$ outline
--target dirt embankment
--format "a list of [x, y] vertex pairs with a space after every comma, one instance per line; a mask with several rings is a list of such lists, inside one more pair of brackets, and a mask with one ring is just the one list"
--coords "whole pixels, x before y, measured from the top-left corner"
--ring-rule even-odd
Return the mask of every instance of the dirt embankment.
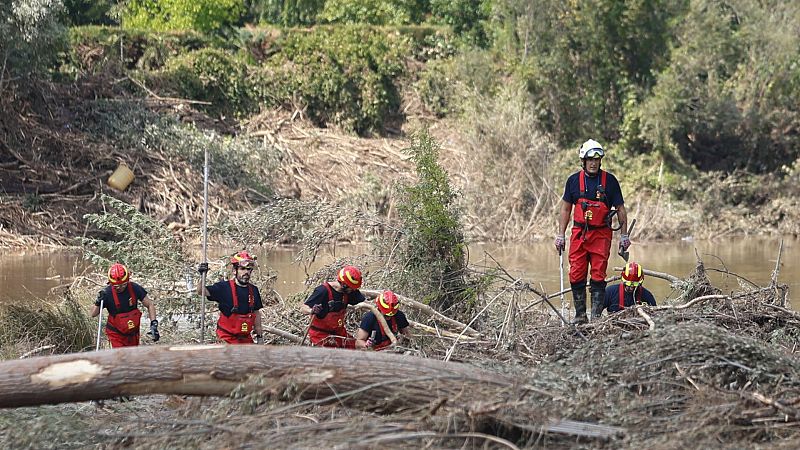
[[[270, 180], [271, 192], [225, 183], [212, 161], [209, 206], [211, 222], [270, 201], [274, 196], [348, 204], [391, 216], [394, 207], [389, 188], [397, 181], [413, 178], [414, 164], [403, 151], [409, 144], [409, 133], [424, 123], [442, 145], [441, 162], [451, 175], [451, 182], [462, 195], [464, 227], [470, 240], [524, 241], [551, 237], [563, 175], [575, 169], [566, 157], [551, 163], [547, 173], [531, 176], [536, 160], [499, 160], [487, 150], [485, 154], [451, 122], [438, 121], [425, 113], [414, 98], [405, 98], [408, 114], [404, 129], [388, 137], [362, 138], [312, 126], [299, 111], [272, 110], [240, 122], [213, 119], [193, 109], [190, 102], [153, 96], [135, 97], [128, 90], [115, 87], [114, 80], [93, 79], [78, 85], [39, 85], [28, 96], [11, 95], [2, 101], [6, 114], [0, 116], [0, 248], [40, 245], [71, 245], [74, 237], [92, 233], [82, 216], [104, 210], [99, 198], [102, 192], [124, 200], [178, 232], [194, 229], [202, 222], [203, 162], [175, 156], [164, 148], [132, 147], [130, 142], [115, 139], [113, 132], [97, 134], [86, 123], [105, 113], [97, 109], [98, 97], [126, 108], [147, 110], [222, 135], [250, 136], [252, 145], [268, 148], [278, 161]], [[666, 239], [686, 236], [707, 237], [744, 233], [798, 233], [797, 198], [768, 199], [756, 208], [742, 213], [741, 208], [725, 207], [710, 215], [702, 206], [670, 201], [668, 192], [655, 193], [627, 193], [630, 215], [639, 219], [638, 239]], [[121, 162], [132, 168], [137, 178], [127, 190], [120, 192], [107, 187], [106, 180]], [[146, 134], [148, 130], [130, 129], [125, 132]], [[232, 158], [253, 158], [245, 153]]]

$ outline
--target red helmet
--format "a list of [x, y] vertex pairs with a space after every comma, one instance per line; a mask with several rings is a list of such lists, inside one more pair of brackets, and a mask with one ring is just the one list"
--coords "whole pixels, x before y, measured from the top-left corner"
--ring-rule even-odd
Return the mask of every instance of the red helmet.
[[108, 283], [112, 285], [120, 285], [128, 282], [130, 277], [130, 273], [128, 269], [122, 264], [117, 262], [111, 265], [108, 272]]
[[635, 287], [642, 283], [644, 276], [643, 268], [639, 264], [635, 262], [630, 262], [625, 265], [622, 271], [621, 275], [622, 275], [623, 284], [627, 286], [631, 286]]
[[250, 267], [254, 267], [256, 263], [257, 257], [251, 255], [246, 251], [241, 251], [231, 257], [230, 262], [235, 267], [242, 267], [246, 268]]
[[344, 266], [338, 273], [337, 278], [338, 282], [351, 288], [355, 290], [359, 289], [362, 284], [362, 275], [359, 269], [353, 266]]
[[400, 301], [398, 297], [390, 290], [386, 290], [378, 296], [376, 300], [376, 305], [379, 311], [384, 315], [388, 316], [392, 316], [396, 314], [399, 309], [400, 305]]

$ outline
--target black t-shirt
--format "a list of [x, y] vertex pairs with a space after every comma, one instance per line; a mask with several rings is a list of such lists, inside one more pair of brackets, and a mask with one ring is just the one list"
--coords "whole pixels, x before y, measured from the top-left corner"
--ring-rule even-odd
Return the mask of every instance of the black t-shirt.
[[[227, 317], [234, 312], [241, 314], [246, 314], [263, 308], [262, 300], [258, 288], [250, 283], [248, 286], [240, 286], [234, 282], [238, 299], [238, 309], [232, 312], [233, 306], [233, 298], [229, 280], [225, 280], [206, 287], [209, 293], [208, 299], [218, 303], [220, 312]], [[252, 311], [249, 307], [249, 298], [251, 286], [254, 300]]]
[[[373, 331], [377, 332], [375, 333], [374, 344], [378, 344], [388, 339], [388, 337], [383, 334], [380, 324], [372, 311], [369, 311], [364, 315], [360, 324], [359, 328], [365, 330], [370, 337]], [[394, 316], [390, 317], [384, 316], [390, 328], [393, 328], [392, 319], [396, 322], [397, 330], [392, 332], [396, 334], [396, 333], [408, 327], [409, 323], [405, 315], [402, 311], [398, 311]]]
[[[606, 185], [604, 187], [608, 200], [609, 206], [617, 207], [624, 204], [624, 200], [619, 182], [613, 174], [606, 172]], [[573, 205], [577, 203], [580, 197], [580, 185], [579, 176], [585, 171], [581, 170], [571, 175], [566, 182], [564, 193], [562, 197], [563, 200]], [[600, 179], [599, 173], [593, 177], [586, 175], [585, 180], [585, 185], [586, 191], [590, 193], [591, 198], [594, 198]]]
[[133, 289], [136, 300], [133, 305], [130, 304], [131, 297], [129, 293], [129, 289], [127, 285], [122, 291], [117, 293], [118, 299], [120, 303], [120, 308], [117, 309], [111, 290], [113, 286], [109, 285], [104, 288], [102, 296], [103, 300], [103, 307], [108, 310], [108, 313], [112, 315], [129, 312], [138, 307], [138, 302], [145, 298], [148, 292], [141, 286], [133, 282], [129, 282], [129, 284]]
[[[604, 302], [604, 309], [607, 309], [611, 313], [620, 311], [619, 302], [619, 290], [622, 285], [620, 284], [616, 284], [607, 287], [606, 290]], [[641, 289], [641, 296], [640, 301], [648, 304], [652, 306], [656, 306], [656, 302], [652, 293], [641, 285], [636, 290], [636, 298], [640, 298], [638, 293]], [[634, 305], [634, 293], [624, 292], [624, 304], [626, 308]]]
[[[323, 285], [319, 285], [312, 293], [306, 301], [305, 305], [312, 307], [320, 303], [323, 307], [322, 312], [317, 316], [320, 318], [324, 318], [330, 310], [328, 289]], [[346, 295], [348, 296], [348, 305], [352, 305], [360, 303], [366, 300], [365, 296], [359, 291], [357, 290]], [[331, 287], [333, 301], [343, 302], [344, 296], [346, 294], [337, 291]]]

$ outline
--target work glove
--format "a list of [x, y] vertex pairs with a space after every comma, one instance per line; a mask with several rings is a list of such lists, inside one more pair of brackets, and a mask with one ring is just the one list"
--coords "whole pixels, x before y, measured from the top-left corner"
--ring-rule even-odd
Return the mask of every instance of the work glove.
[[203, 262], [198, 265], [198, 273], [202, 274], [201, 275], [208, 272], [209, 270], [209, 266], [207, 262]]
[[147, 334], [151, 336], [154, 342], [158, 342], [160, 338], [160, 335], [158, 331], [158, 320], [153, 320], [151, 321], [150, 326], [150, 330]]
[[94, 303], [95, 306], [100, 306], [104, 295], [104, 290], [100, 290], [98, 293], [98, 294]]
[[330, 302], [329, 307], [332, 312], [336, 312], [341, 311], [346, 308], [346, 304], [344, 302], [340, 301], [334, 301]]
[[370, 336], [365, 343], [365, 348], [367, 348], [368, 349], [373, 347], [375, 342], [376, 331], [372, 331], [371, 335]]
[[263, 335], [259, 334], [256, 334], [255, 337], [255, 344], [262, 345], [263, 345]]
[[629, 237], [630, 236], [626, 234], [622, 234], [620, 238], [620, 241], [619, 246], [621, 251], [627, 251], [631, 244]]
[[311, 308], [311, 313], [315, 315], [320, 319], [324, 318], [323, 310], [323, 306], [321, 304], [317, 304], [312, 307]]
[[559, 254], [565, 250], [565, 237], [564, 235], [560, 235], [555, 238], [554, 245]]

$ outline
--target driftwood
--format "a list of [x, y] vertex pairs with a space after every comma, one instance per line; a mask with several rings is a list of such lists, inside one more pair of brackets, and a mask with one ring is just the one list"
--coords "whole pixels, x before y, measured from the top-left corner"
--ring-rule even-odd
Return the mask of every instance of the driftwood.
[[295, 346], [223, 345], [191, 346], [144, 346], [0, 362], [0, 404], [2, 408], [105, 399], [142, 394], [168, 394], [214, 396], [228, 396], [235, 387], [253, 375], [262, 375], [275, 383], [276, 387], [294, 384], [302, 399], [317, 399], [360, 388], [363, 380], [382, 380], [387, 373], [404, 374], [379, 388], [383, 396], [400, 398], [431, 398], [430, 383], [406, 383], [401, 380], [442, 380], [436, 385], [444, 389], [453, 385], [453, 392], [440, 392], [436, 394], [457, 396], [467, 385], [474, 385], [476, 390], [482, 386], [512, 386], [515, 381], [500, 374], [486, 371], [467, 365], [380, 352], [359, 352]]
[[[479, 337], [481, 333], [461, 322], [450, 318], [437, 311], [431, 307], [422, 303], [416, 301], [408, 297], [395, 293], [400, 300], [402, 305], [407, 306], [431, 316], [441, 322], [449, 325], [459, 330], [465, 330], [465, 334], [475, 337]], [[383, 292], [380, 290], [367, 290], [362, 289], [360, 290], [367, 298], [374, 299]]]
[[[290, 402], [287, 406], [270, 408], [269, 415], [279, 415], [310, 406], [336, 405], [377, 414], [397, 414], [399, 410], [414, 415], [423, 415], [451, 427], [455, 420], [467, 427], [475, 420], [530, 437], [548, 433], [606, 439], [626, 433], [623, 428], [575, 421], [545, 413], [540, 402], [552, 395], [527, 384], [523, 378], [509, 376], [468, 365], [382, 352], [357, 352], [344, 350], [294, 346], [225, 345], [199, 345], [178, 347], [146, 346], [0, 362], [0, 408], [107, 399], [122, 396], [161, 394], [220, 396], [251, 394], [269, 400]], [[499, 435], [481, 434], [482, 438], [505, 443], [512, 448], [517, 447]], [[465, 435], [458, 427], [441, 436]]]
[[378, 321], [381, 325], [382, 329], [393, 345], [397, 343], [397, 339], [385, 319], [383, 315], [378, 311], [377, 307], [370, 303], [360, 303], [353, 306], [357, 309], [367, 309], [372, 311]]

